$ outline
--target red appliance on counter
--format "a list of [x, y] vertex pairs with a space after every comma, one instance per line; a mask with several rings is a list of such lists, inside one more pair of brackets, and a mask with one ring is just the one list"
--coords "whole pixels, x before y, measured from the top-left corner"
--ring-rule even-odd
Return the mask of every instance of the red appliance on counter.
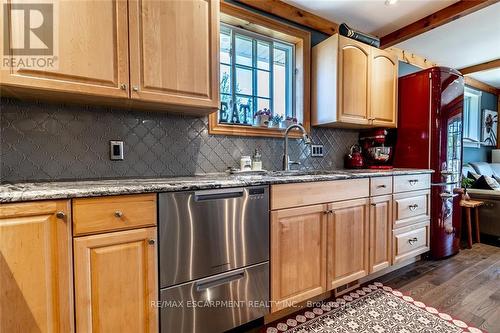
[[360, 169], [365, 167], [365, 164], [363, 156], [361, 147], [357, 144], [355, 144], [351, 146], [349, 154], [345, 156], [345, 168], [350, 169]]
[[454, 69], [442, 67], [435, 67], [399, 78], [398, 87], [399, 104], [397, 138], [394, 160], [394, 167], [423, 168], [432, 169], [436, 172], [431, 175], [431, 203], [430, 253], [433, 258], [441, 258], [456, 254], [459, 250], [461, 215], [459, 204], [461, 197], [453, 191], [460, 187], [462, 159], [462, 121], [464, 86], [464, 80], [461, 74]]
[[367, 167], [371, 169], [393, 169], [392, 162], [393, 147], [387, 144], [388, 131], [384, 129], [375, 129], [367, 131], [360, 133], [360, 141], [362, 145], [364, 155]]

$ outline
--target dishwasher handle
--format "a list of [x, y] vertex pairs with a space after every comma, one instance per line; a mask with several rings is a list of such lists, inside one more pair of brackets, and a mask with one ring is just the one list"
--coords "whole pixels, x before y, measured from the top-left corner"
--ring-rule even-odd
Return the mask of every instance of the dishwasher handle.
[[209, 278], [203, 280], [195, 283], [195, 287], [198, 292], [206, 290], [206, 289], [222, 285], [227, 284], [245, 277], [245, 272], [244, 268], [239, 270], [235, 271]]
[[195, 191], [194, 194], [194, 201], [198, 202], [200, 201], [215, 200], [235, 198], [243, 197], [244, 191], [245, 190], [241, 188], [233, 189], [221, 189], [213, 190]]

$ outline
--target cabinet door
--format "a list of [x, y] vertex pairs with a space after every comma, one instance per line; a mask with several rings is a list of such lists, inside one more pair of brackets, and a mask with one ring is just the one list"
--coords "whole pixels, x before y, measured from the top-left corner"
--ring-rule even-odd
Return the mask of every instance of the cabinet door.
[[188, 107], [218, 108], [219, 104], [218, 60], [219, 56], [219, 0], [164, 1], [152, 0], [129, 0], [130, 20], [131, 78], [132, 90], [131, 95], [133, 99], [165, 103], [173, 105]]
[[156, 227], [74, 238], [76, 329], [80, 332], [156, 332], [158, 328], [158, 321], [157, 308], [151, 306], [151, 302], [157, 300], [156, 237]]
[[370, 119], [373, 125], [388, 127], [396, 127], [397, 123], [397, 91], [398, 69], [398, 62], [397, 57], [383, 50], [372, 48], [371, 53], [372, 58], [371, 63], [372, 70], [371, 75], [371, 92]]
[[327, 229], [328, 289], [333, 289], [358, 279], [367, 275], [368, 271], [368, 231], [369, 211], [368, 207], [369, 199], [358, 199], [356, 200], [346, 201], [329, 204], [330, 213], [328, 218]]
[[[27, 67], [16, 68], [1, 71], [1, 82], [5, 85], [47, 90], [58, 92], [67, 92], [118, 97], [128, 97], [128, 39], [127, 2], [120, 0], [102, 0], [68, 1], [53, 0], [54, 7], [54, 36], [57, 40], [54, 47], [56, 57], [55, 69], [35, 69]], [[24, 42], [22, 20], [12, 18], [8, 10], [11, 27], [6, 45], [10, 48]], [[14, 0], [7, 7], [11, 6], [22, 1]]]
[[379, 196], [371, 198], [370, 207], [370, 262], [369, 260], [370, 274], [390, 266], [392, 258], [392, 248], [391, 244], [392, 238], [392, 195], [387, 195], [385, 196]]
[[73, 290], [70, 205], [69, 201], [43, 201], [31, 203], [7, 204], [0, 204], [0, 332], [73, 332]]
[[301, 302], [326, 291], [326, 213], [326, 205], [315, 205], [297, 208], [279, 210], [271, 212], [271, 298], [272, 302], [271, 313], [290, 306], [294, 302]]
[[367, 45], [339, 35], [339, 53], [338, 64], [339, 68], [338, 85], [339, 92], [338, 109], [338, 119], [342, 122], [354, 124], [368, 125], [369, 121], [370, 71], [370, 67], [371, 63], [370, 58], [371, 47]]

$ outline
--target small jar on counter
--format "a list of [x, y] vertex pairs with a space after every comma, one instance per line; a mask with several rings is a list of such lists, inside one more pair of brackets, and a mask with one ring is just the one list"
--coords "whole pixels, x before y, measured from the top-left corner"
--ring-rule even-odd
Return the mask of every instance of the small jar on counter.
[[261, 155], [258, 149], [256, 149], [253, 156], [252, 165], [252, 170], [255, 171], [261, 171], [262, 169], [262, 164]]
[[240, 161], [240, 170], [243, 171], [251, 171], [252, 169], [252, 160], [250, 156], [241, 156]]

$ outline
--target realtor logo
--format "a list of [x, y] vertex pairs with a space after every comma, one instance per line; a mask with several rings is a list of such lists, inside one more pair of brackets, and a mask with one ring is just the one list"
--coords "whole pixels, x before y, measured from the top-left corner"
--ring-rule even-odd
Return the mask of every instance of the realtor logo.
[[57, 26], [56, 5], [52, 3], [32, 2], [34, 3], [23, 2], [18, 3], [4, 3], [3, 8], [3, 52], [2, 67], [14, 68], [19, 69], [23, 68], [38, 69], [56, 69], [57, 61], [57, 57], [56, 53], [57, 47]]

